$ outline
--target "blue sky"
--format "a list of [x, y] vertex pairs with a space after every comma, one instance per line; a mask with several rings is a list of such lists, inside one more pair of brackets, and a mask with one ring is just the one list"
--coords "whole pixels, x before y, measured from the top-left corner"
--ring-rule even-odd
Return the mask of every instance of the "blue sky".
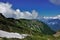
[[20, 9], [22, 11], [30, 11], [31, 13], [32, 10], [36, 10], [39, 14], [41, 16], [52, 16], [59, 15], [60, 13], [60, 5], [57, 5], [53, 4], [48, 0], [0, 0], [0, 2], [7, 2], [13, 5], [12, 8], [15, 9]]

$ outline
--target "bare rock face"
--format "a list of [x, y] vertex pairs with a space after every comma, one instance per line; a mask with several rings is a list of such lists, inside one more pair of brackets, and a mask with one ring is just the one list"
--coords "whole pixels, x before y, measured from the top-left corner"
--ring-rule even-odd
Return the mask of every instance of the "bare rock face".
[[52, 36], [59, 37], [60, 36], [60, 32], [57, 32], [57, 33]]

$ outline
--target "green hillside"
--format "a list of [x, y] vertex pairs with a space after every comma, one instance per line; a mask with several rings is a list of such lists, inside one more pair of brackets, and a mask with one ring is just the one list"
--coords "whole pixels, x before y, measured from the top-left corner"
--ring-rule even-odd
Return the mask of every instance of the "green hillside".
[[31, 20], [23, 19], [19, 19], [7, 18], [9, 19], [5, 18], [1, 13], [0, 15], [0, 30], [2, 30], [10, 32], [16, 32], [22, 34], [28, 34], [32, 36], [29, 36], [24, 39], [10, 39], [4, 38], [0, 38], [0, 40], [48, 40], [49, 37], [51, 40], [54, 40], [56, 38], [52, 36], [55, 32], [48, 27], [49, 26], [44, 23], [40, 21], [36, 20]]

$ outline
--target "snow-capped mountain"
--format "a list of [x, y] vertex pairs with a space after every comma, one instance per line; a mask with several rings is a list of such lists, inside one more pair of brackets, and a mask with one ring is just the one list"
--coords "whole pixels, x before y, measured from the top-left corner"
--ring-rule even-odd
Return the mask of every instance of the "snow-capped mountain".
[[41, 20], [42, 21], [49, 25], [52, 29], [56, 31], [60, 30], [60, 15], [56, 15], [58, 16], [50, 17], [42, 17]]

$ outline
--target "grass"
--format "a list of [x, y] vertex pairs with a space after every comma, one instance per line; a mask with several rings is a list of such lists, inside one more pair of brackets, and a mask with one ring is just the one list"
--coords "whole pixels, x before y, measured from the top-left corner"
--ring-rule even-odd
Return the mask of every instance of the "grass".
[[36, 20], [32, 20], [20, 19], [18, 20], [11, 18], [8, 19], [3, 17], [3, 16], [0, 15], [0, 30], [2, 30], [10, 32], [16, 32], [22, 34], [28, 34], [32, 36], [29, 36], [24, 39], [15, 39], [17, 38], [14, 39], [10, 38], [12, 39], [8, 38], [0, 38], [0, 40], [59, 40], [60, 37], [57, 37], [57, 38], [52, 35], [57, 32], [54, 32], [56, 31], [51, 30], [51, 28], [46, 24], [40, 21]]

